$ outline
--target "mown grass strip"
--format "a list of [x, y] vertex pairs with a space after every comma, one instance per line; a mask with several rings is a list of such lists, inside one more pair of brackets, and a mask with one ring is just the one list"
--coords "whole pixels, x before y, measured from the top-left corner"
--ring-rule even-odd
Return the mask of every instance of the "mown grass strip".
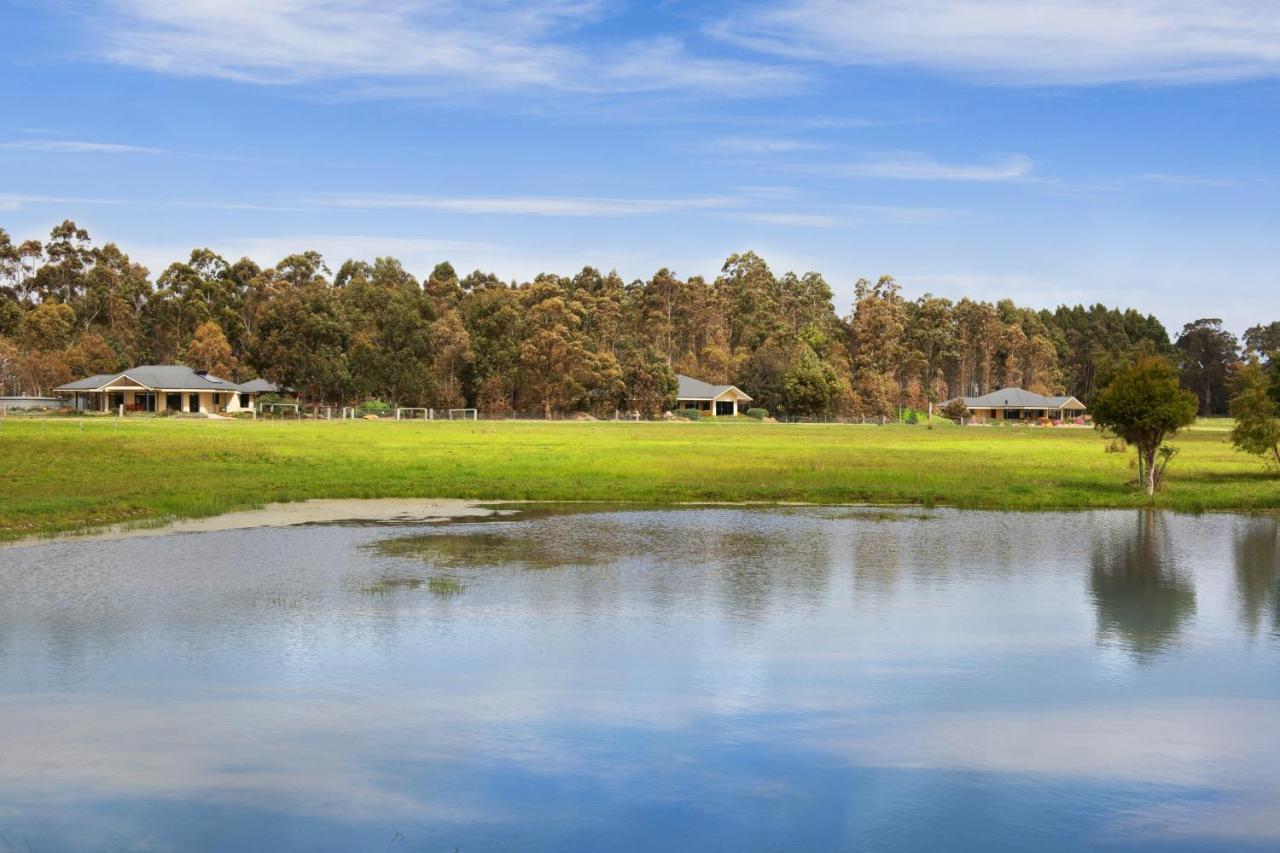
[[[1107, 442], [1091, 430], [1012, 428], [927, 429], [922, 426], [787, 425], [754, 423], [316, 422], [272, 422], [86, 418], [82, 429], [76, 418], [10, 419], [0, 428], [0, 540], [166, 517], [198, 517], [285, 501], [319, 498], [417, 497], [654, 503], [717, 501], [845, 503], [874, 502], [1010, 509], [1133, 507], [1149, 504], [1133, 485], [1132, 454], [1104, 452]], [[1221, 423], [1207, 423], [1180, 436], [1167, 490], [1156, 498], [1155, 505], [1189, 511], [1280, 508], [1280, 482], [1254, 459], [1232, 451]]]

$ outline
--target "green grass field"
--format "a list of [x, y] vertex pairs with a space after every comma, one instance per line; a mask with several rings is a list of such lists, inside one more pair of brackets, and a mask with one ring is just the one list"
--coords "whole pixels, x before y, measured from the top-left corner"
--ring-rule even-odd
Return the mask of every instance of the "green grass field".
[[[9, 419], [0, 424], [0, 540], [115, 524], [211, 515], [273, 502], [323, 498], [409, 497], [665, 503], [688, 502], [870, 502], [1022, 509], [1143, 506], [1148, 501], [1134, 486], [1133, 453], [1105, 453], [1106, 439], [1088, 429], [983, 428], [764, 424], [752, 421], [688, 423], [384, 422], [289, 422], [87, 418]], [[1256, 459], [1235, 452], [1227, 442], [1228, 422], [1211, 420], [1178, 437], [1167, 489], [1155, 504], [1187, 511], [1280, 508], [1280, 481]]]

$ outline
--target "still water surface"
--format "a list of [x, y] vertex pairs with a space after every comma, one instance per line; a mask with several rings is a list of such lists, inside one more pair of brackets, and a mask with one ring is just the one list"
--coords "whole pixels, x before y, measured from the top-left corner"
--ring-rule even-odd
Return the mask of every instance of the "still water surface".
[[1276, 849], [1280, 844], [1280, 531], [1276, 518], [1124, 512], [1012, 514], [941, 510], [807, 509], [616, 511], [431, 527], [335, 526], [231, 531], [102, 542], [62, 542], [0, 551], [0, 850], [877, 850]]

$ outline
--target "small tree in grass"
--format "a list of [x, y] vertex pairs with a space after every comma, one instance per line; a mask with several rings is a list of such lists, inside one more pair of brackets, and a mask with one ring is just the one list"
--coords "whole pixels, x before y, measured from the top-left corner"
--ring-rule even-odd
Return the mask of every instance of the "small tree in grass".
[[1094, 422], [1098, 428], [1108, 429], [1138, 449], [1141, 482], [1148, 495], [1153, 495], [1160, 487], [1164, 472], [1176, 451], [1163, 445], [1165, 440], [1195, 422], [1198, 405], [1197, 396], [1180, 388], [1178, 373], [1167, 361], [1148, 356], [1119, 374], [1096, 399], [1093, 405]]
[[1230, 438], [1237, 450], [1260, 456], [1280, 469], [1280, 407], [1271, 396], [1271, 381], [1260, 364], [1254, 361], [1239, 368], [1233, 382], [1233, 395], [1230, 402], [1230, 413], [1236, 421]]
[[956, 398], [946, 403], [946, 404], [941, 410], [942, 415], [954, 421], [958, 422], [968, 415], [968, 409], [962, 398]]

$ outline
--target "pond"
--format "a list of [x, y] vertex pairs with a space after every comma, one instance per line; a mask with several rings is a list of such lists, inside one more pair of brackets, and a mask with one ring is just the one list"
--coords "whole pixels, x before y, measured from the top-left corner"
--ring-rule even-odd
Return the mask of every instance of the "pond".
[[438, 526], [330, 525], [48, 543], [0, 551], [0, 850], [706, 850], [1277, 849], [1280, 838], [1280, 527], [1274, 517], [1116, 511], [1030, 514], [834, 507], [551, 512]]

